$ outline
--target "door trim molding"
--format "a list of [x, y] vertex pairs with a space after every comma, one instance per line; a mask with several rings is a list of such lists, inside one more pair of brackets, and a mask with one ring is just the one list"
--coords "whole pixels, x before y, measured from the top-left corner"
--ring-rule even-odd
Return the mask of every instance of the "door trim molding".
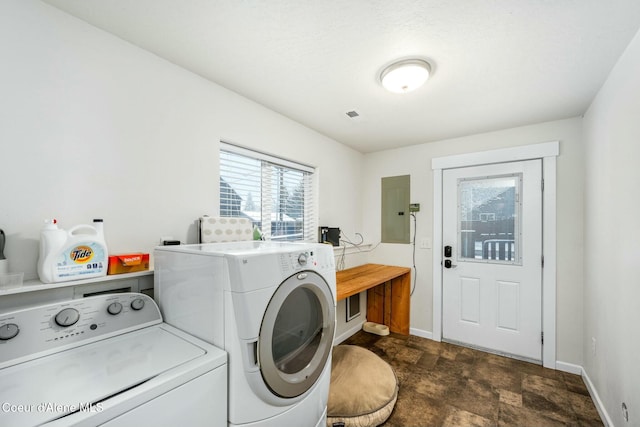
[[544, 339], [542, 359], [544, 367], [556, 369], [556, 176], [556, 159], [559, 154], [559, 141], [542, 143], [480, 152], [432, 158], [433, 182], [433, 231], [433, 340], [442, 341], [442, 250], [442, 178], [443, 170], [461, 167], [536, 159], [542, 159], [544, 187], [543, 196], [543, 243], [544, 265], [542, 272], [542, 328]]

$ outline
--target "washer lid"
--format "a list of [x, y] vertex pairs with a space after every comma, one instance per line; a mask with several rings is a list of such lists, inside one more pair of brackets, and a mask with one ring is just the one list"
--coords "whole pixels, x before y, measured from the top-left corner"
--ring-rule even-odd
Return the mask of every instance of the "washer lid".
[[89, 406], [138, 385], [171, 369], [206, 354], [205, 350], [159, 327], [151, 327], [65, 351], [0, 370], [0, 420], [3, 427], [22, 425], [38, 425], [77, 411], [89, 410]]

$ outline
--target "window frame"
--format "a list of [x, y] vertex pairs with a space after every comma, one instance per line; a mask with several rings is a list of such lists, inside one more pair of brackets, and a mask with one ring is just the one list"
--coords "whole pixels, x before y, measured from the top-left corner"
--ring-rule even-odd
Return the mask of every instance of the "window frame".
[[[263, 152], [229, 143], [224, 141], [220, 141], [219, 154], [218, 204], [219, 214], [223, 217], [221, 185], [222, 181], [222, 151], [260, 161], [261, 189], [259, 202], [261, 207], [260, 221], [263, 226], [261, 230], [265, 239], [270, 240], [301, 241], [299, 240], [314, 241], [317, 233], [317, 206], [317, 171], [315, 167], [306, 164], [276, 156]], [[268, 170], [272, 168], [282, 168], [286, 171], [291, 170], [303, 173], [304, 203], [302, 221], [302, 237], [293, 239], [280, 236], [273, 236], [271, 231], [273, 219], [269, 221], [268, 226], [264, 226], [265, 209], [271, 206], [271, 202], [276, 203], [274, 199], [270, 198], [269, 202], [265, 203], [265, 187], [271, 187], [265, 180], [272, 174], [271, 179], [277, 179], [278, 174], [273, 174]]]

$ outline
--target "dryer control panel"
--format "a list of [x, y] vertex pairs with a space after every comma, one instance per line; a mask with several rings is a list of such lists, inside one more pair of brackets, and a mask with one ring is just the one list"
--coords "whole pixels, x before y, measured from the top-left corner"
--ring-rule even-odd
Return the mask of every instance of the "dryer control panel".
[[12, 365], [89, 343], [153, 325], [162, 323], [162, 318], [156, 303], [147, 295], [136, 293], [123, 293], [119, 294], [107, 294], [38, 306], [7, 313], [0, 313], [0, 368]]
[[333, 247], [326, 245], [317, 245], [317, 246], [306, 248], [303, 250], [279, 254], [281, 269], [285, 275], [289, 275], [301, 270], [310, 269], [317, 270], [322, 272], [327, 271], [335, 271], [335, 262], [333, 256]]

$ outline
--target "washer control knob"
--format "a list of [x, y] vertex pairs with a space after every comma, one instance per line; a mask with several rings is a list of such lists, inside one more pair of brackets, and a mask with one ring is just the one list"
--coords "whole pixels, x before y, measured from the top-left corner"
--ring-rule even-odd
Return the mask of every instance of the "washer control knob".
[[307, 261], [307, 254], [303, 253], [300, 253], [298, 257], [298, 263], [303, 266], [306, 265]]
[[131, 303], [131, 307], [132, 309], [137, 311], [142, 309], [144, 307], [145, 303], [145, 301], [141, 298], [135, 298]]
[[18, 325], [17, 325], [13, 323], [9, 323], [2, 326], [0, 326], [0, 340], [4, 341], [9, 340], [13, 338], [18, 335], [19, 331]]
[[107, 312], [112, 315], [116, 315], [120, 314], [123, 308], [122, 304], [118, 302], [112, 302], [107, 308]]
[[59, 326], [66, 327], [74, 325], [79, 319], [79, 312], [75, 309], [71, 308], [67, 308], [60, 311], [55, 317], [55, 321]]

